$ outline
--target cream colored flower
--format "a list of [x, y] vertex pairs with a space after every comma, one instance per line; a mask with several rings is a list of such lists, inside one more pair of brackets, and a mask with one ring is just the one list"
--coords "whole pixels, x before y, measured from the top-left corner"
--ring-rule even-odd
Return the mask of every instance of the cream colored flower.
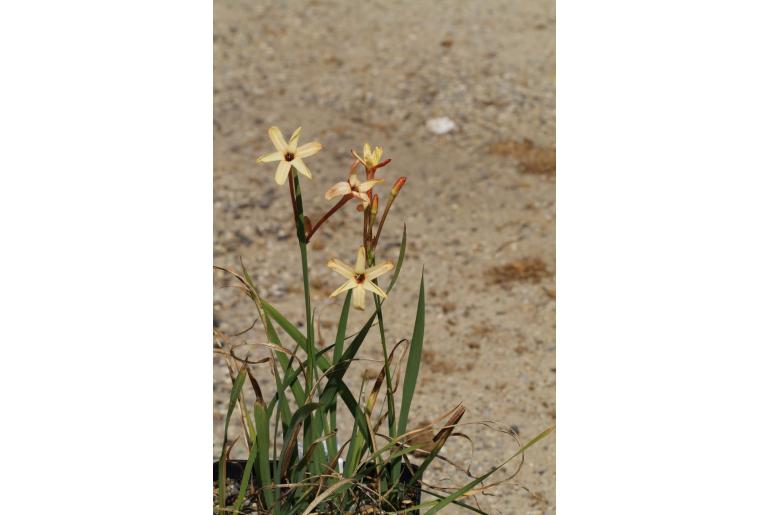
[[373, 188], [377, 184], [384, 181], [381, 179], [374, 179], [361, 183], [357, 174], [354, 170], [350, 175], [348, 181], [339, 182], [331, 187], [325, 194], [325, 199], [330, 200], [335, 197], [349, 194], [361, 200], [363, 207], [366, 208], [370, 202], [367, 192]]
[[370, 170], [376, 166], [380, 161], [383, 152], [383, 148], [378, 146], [372, 150], [369, 144], [365, 142], [363, 149], [363, 158], [358, 155], [354, 150], [353, 153], [360, 163], [364, 165], [367, 170]]
[[384, 262], [369, 268], [365, 268], [366, 259], [365, 256], [365, 249], [362, 245], [359, 249], [355, 266], [351, 267], [334, 258], [330, 259], [327, 265], [335, 271], [347, 279], [347, 281], [329, 296], [332, 297], [353, 288], [352, 299], [352, 304], [354, 308], [361, 310], [365, 309], [365, 293], [367, 290], [376, 294], [383, 298], [387, 298], [387, 294], [378, 286], [371, 281], [391, 270], [394, 266], [392, 262]]
[[276, 151], [260, 156], [257, 160], [258, 163], [280, 161], [276, 171], [275, 178], [276, 182], [280, 185], [284, 184], [292, 166], [300, 173], [312, 180], [312, 175], [302, 159], [314, 155], [322, 149], [321, 143], [316, 141], [305, 144], [298, 148], [298, 139], [301, 127], [296, 129], [287, 144], [280, 129], [274, 126], [268, 129], [268, 133], [269, 137], [276, 149]]

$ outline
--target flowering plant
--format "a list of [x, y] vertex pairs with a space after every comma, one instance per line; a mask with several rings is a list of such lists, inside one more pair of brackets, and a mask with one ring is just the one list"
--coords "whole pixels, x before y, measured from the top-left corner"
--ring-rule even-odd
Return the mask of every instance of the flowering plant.
[[[215, 506], [220, 513], [249, 512], [283, 514], [394, 513], [419, 512], [423, 507], [431, 514], [452, 503], [483, 514], [463, 500], [490, 487], [481, 483], [550, 431], [546, 430], [488, 473], [473, 478], [467, 484], [454, 488], [428, 489], [422, 480], [426, 468], [434, 461], [461, 421], [466, 409], [460, 404], [429, 424], [408, 430], [411, 406], [420, 367], [425, 321], [425, 287], [421, 281], [412, 336], [388, 348], [383, 317], [383, 305], [396, 283], [404, 260], [407, 240], [404, 226], [397, 262], [377, 261], [377, 244], [391, 208], [407, 180], [400, 176], [391, 188], [381, 215], [376, 187], [384, 181], [375, 175], [392, 160], [382, 160], [383, 148], [364, 145], [362, 157], [356, 152], [346, 180], [336, 183], [326, 192], [325, 199], [342, 198], [314, 223], [304, 212], [299, 174], [313, 178], [304, 160], [323, 149], [318, 141], [299, 146], [300, 129], [295, 130], [287, 143], [277, 126], [267, 130], [276, 151], [258, 157], [258, 163], [278, 162], [274, 180], [281, 186], [287, 181], [301, 259], [306, 329], [302, 332], [262, 296], [244, 266], [240, 272], [221, 268], [237, 279], [239, 288], [253, 301], [264, 329], [264, 341], [257, 344], [270, 354], [257, 362], [237, 354], [236, 347], [217, 339], [217, 351], [226, 357], [233, 383], [225, 423], [225, 435], [220, 457]], [[320, 349], [315, 342], [315, 315], [311, 305], [307, 245], [329, 218], [354, 198], [362, 217], [362, 240], [352, 265], [333, 256], [327, 266], [345, 279], [329, 296], [345, 294], [333, 345]], [[382, 354], [382, 367], [367, 396], [353, 394], [345, 376], [370, 332], [376, 325]], [[234, 442], [228, 442], [229, 424], [237, 406], [240, 413], [244, 440], [249, 453], [237, 490], [228, 495], [226, 478], [229, 453]], [[348, 326], [350, 308], [365, 311], [369, 293], [375, 307], [363, 326], [352, 332]], [[251, 367], [267, 364], [274, 380], [274, 393], [266, 396]], [[353, 419], [352, 431], [345, 440], [337, 433], [337, 410], [344, 407]], [[275, 328], [280, 327], [293, 341], [292, 346], [282, 342]], [[251, 387], [255, 401], [251, 406], [245, 399], [246, 384]], [[407, 362], [401, 379], [401, 360], [394, 357], [398, 349]], [[434, 498], [421, 502], [420, 490]], [[409, 455], [419, 456], [420, 464], [410, 462]], [[357, 175], [360, 167], [366, 175], [363, 183]], [[380, 282], [390, 273], [387, 286]], [[395, 407], [400, 387], [400, 405]], [[429, 439], [418, 438], [428, 432]]]

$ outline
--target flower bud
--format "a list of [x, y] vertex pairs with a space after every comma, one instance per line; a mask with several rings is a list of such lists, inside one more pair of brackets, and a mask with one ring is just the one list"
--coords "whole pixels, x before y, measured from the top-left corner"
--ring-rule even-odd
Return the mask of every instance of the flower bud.
[[407, 180], [406, 177], [400, 177], [394, 184], [394, 185], [391, 190], [391, 195], [392, 197], [396, 197], [403, 186]]

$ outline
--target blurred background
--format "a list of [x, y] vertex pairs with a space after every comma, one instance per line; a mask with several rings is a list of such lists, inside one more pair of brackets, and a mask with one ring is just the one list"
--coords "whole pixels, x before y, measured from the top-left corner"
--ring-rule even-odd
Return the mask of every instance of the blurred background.
[[[378, 172], [383, 198], [399, 175], [409, 178], [383, 228], [378, 258], [396, 260], [403, 222], [407, 225], [409, 244], [399, 280], [385, 313], [390, 343], [411, 335], [421, 270], [425, 266], [427, 317], [423, 363], [413, 408], [414, 425], [435, 418], [461, 402], [468, 408], [463, 421], [495, 420], [527, 441], [555, 422], [555, 197], [555, 4], [549, 0], [346, 1], [268, 2], [215, 0], [214, 13], [214, 263], [238, 269], [241, 257], [265, 297], [300, 327], [304, 318], [299, 263], [287, 186], [274, 183], [275, 164], [256, 165], [257, 155], [274, 150], [265, 131], [275, 124], [288, 136], [302, 125], [300, 144], [318, 139], [325, 149], [306, 160], [314, 179], [302, 183], [305, 211], [314, 221], [333, 204], [322, 197], [327, 188], [347, 177], [351, 147], [360, 150], [364, 142], [382, 146], [391, 164]], [[330, 256], [352, 263], [360, 240], [360, 215], [350, 203], [314, 236], [309, 255], [313, 301], [320, 308], [321, 337], [332, 338], [342, 298], [328, 299], [340, 278], [324, 265]], [[549, 437], [527, 453], [517, 478], [478, 498], [481, 508], [496, 513], [546, 514], [555, 512], [555, 437]], [[509, 436], [471, 425], [462, 431], [474, 439], [474, 449], [463, 439], [450, 439], [445, 456], [475, 472], [484, 472], [516, 450]], [[223, 273], [214, 273], [214, 324], [225, 336], [247, 330], [257, 316], [251, 303], [236, 291]], [[224, 363], [214, 358], [214, 455], [218, 457], [230, 384]], [[379, 368], [380, 347], [374, 339], [363, 346], [361, 362], [349, 372], [351, 380], [364, 380]], [[449, 470], [438, 470], [426, 480], [462, 482], [463, 477]], [[260, 341], [260, 331], [251, 330], [233, 341]]]

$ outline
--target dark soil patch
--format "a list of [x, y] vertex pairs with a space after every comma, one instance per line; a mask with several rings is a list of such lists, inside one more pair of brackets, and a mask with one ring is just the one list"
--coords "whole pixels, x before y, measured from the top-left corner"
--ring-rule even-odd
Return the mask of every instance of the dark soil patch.
[[533, 175], [542, 175], [551, 177], [555, 176], [556, 168], [556, 152], [555, 147], [542, 147], [535, 145], [533, 141], [526, 138], [520, 142], [516, 140], [508, 140], [495, 143], [489, 146], [489, 150], [492, 154], [500, 156], [511, 157], [516, 160], [520, 168], [521, 173]]
[[488, 271], [487, 276], [490, 283], [501, 285], [507, 285], [516, 282], [527, 282], [536, 283], [545, 278], [553, 276], [553, 272], [549, 271], [546, 264], [542, 259], [536, 257], [534, 258], [525, 258], [502, 265], [493, 267]]

